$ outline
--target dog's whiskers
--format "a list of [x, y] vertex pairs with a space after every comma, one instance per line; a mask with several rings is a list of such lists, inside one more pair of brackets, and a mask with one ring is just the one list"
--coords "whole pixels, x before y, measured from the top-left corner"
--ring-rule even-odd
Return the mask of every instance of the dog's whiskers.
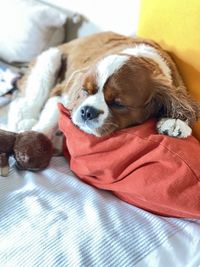
[[115, 123], [111, 122], [105, 122], [104, 125], [109, 125], [107, 126], [112, 125], [117, 128], [119, 127], [119, 125]]
[[120, 126], [119, 125], [115, 123], [111, 122], [105, 122], [102, 128], [100, 129], [102, 133], [102, 135], [106, 135], [110, 134], [116, 129]]

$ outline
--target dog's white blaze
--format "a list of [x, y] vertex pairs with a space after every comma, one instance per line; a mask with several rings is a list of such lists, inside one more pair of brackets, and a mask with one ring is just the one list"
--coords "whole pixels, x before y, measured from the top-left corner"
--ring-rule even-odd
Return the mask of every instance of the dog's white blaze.
[[97, 74], [97, 81], [98, 89], [101, 91], [103, 91], [104, 86], [109, 77], [115, 73], [116, 71], [120, 69], [123, 64], [127, 61], [129, 57], [124, 55], [109, 55], [101, 60], [97, 65], [96, 76]]
[[139, 44], [134, 47], [123, 50], [122, 53], [139, 57], [143, 57], [151, 59], [155, 61], [159, 66], [164, 75], [172, 82], [172, 80], [171, 71], [164, 58], [159, 54], [155, 48], [145, 44]]
[[107, 111], [107, 105], [105, 101], [103, 92], [99, 91], [99, 92], [95, 94], [90, 96], [83, 102], [81, 106], [91, 106], [98, 110]]

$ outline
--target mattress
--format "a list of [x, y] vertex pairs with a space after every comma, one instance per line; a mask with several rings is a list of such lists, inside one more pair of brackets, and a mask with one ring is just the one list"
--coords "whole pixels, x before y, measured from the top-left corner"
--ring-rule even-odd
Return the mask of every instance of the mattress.
[[7, 178], [0, 177], [0, 266], [5, 267], [31, 267], [42, 266], [46, 267], [77, 266], [139, 266], [143, 267], [148, 266], [154, 267], [159, 266], [184, 266], [197, 267], [200, 263], [200, 221], [162, 217], [155, 215], [130, 205], [116, 198], [112, 193], [96, 189], [82, 182], [70, 171], [68, 163], [63, 157], [53, 158], [48, 168], [40, 172], [19, 171], [15, 167], [12, 158], [10, 172]]

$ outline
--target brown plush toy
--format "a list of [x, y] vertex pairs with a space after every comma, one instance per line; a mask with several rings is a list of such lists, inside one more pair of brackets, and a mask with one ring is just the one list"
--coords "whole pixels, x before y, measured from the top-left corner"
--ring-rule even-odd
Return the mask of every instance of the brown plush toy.
[[0, 176], [8, 176], [9, 168], [9, 164], [8, 162], [9, 156], [13, 155], [16, 161], [16, 166], [20, 169], [26, 170], [37, 171], [41, 170], [47, 167], [49, 163], [53, 153], [52, 143], [44, 134], [32, 131], [28, 131], [18, 134], [6, 131], [0, 130]]

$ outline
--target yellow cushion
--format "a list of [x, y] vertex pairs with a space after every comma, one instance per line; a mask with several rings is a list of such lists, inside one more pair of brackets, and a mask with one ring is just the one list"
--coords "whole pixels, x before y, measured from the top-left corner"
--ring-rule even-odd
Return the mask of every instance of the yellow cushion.
[[[139, 21], [138, 34], [139, 36], [152, 39], [157, 42], [172, 55], [189, 90], [195, 99], [196, 98], [200, 103], [200, 0], [169, 0], [165, 1], [157, 0], [141, 0], [141, 12]], [[195, 126], [194, 133], [200, 140], [200, 121]]]

